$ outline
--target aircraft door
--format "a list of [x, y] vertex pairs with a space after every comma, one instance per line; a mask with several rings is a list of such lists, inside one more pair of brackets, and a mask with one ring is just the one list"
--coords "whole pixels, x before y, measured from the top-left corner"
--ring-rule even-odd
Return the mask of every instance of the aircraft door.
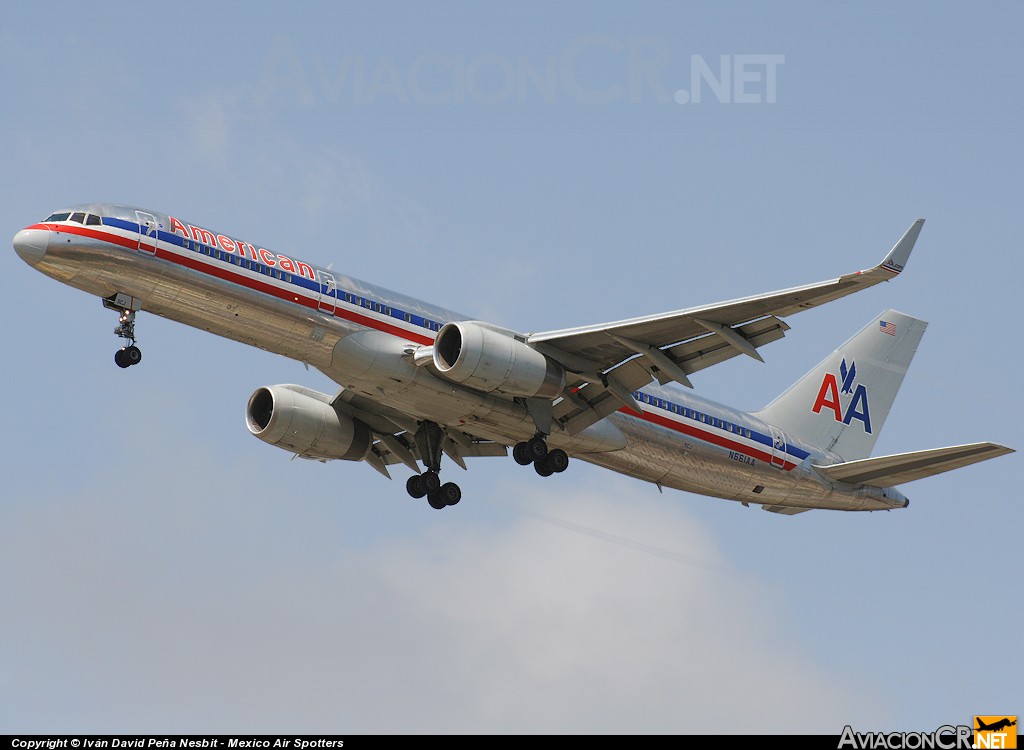
[[785, 434], [779, 429], [773, 426], [769, 426], [770, 432], [772, 439], [772, 455], [771, 462], [773, 467], [780, 468], [784, 468], [787, 458], [786, 450], [787, 446]]
[[331, 273], [321, 270], [317, 271], [320, 283], [319, 310], [333, 315], [336, 307], [336, 282], [335, 278]]
[[135, 210], [139, 226], [138, 250], [144, 254], [155, 255], [158, 245], [158, 224], [154, 215], [147, 212]]

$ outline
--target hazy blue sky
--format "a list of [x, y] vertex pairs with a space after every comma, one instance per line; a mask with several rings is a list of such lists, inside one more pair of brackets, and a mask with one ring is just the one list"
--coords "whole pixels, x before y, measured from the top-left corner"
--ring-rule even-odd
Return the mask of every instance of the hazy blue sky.
[[[764, 350], [766, 365], [742, 357], [693, 377], [699, 393], [745, 409], [760, 408], [880, 311], [892, 306], [931, 324], [876, 449], [879, 455], [989, 439], [1022, 449], [1019, 336], [1024, 105], [1020, 3], [756, 3], [400, 4], [63, 3], [9, 6], [0, 34], [5, 236], [69, 203], [112, 200], [154, 208], [518, 330], [542, 330], [618, 319], [818, 281], [875, 264], [918, 215], [928, 219], [907, 273], [894, 282], [790, 319], [790, 335]], [[299, 462], [247, 435], [242, 410], [257, 386], [291, 381], [333, 391], [332, 383], [296, 363], [152, 317], [139, 316], [143, 366], [122, 372], [113, 364], [115, 315], [87, 296], [30, 270], [9, 248], [0, 278], [5, 349], [0, 564], [0, 731], [278, 732], [489, 731], [741, 732], [930, 729], [983, 714], [1021, 714], [1021, 453], [905, 486], [909, 510], [874, 514], [808, 513], [790, 518], [632, 481], [580, 463], [546, 482], [508, 459], [481, 459], [457, 476], [466, 499], [441, 513], [405, 496], [401, 466], [390, 483], [364, 464]]]

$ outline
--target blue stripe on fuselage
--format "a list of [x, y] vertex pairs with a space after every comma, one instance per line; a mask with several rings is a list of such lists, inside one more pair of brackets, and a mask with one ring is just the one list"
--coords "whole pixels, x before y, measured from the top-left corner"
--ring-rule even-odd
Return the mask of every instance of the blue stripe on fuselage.
[[[635, 393], [647, 405], [666, 411], [678, 418], [689, 420], [704, 430], [718, 429], [728, 435], [749, 439], [766, 446], [771, 453], [774, 443], [773, 438], [750, 427], [718, 417], [640, 390]], [[328, 295], [341, 303], [383, 314], [383, 308], [387, 308], [392, 318], [436, 332], [440, 326], [437, 322], [390, 306], [366, 296], [365, 293], [358, 295], [336, 288], [327, 293], [318, 281], [309, 279], [298, 273], [281, 271], [290, 277], [290, 281], [276, 277], [280, 281], [296, 285], [309, 291], [313, 295]], [[178, 234], [157, 229], [157, 239], [188, 252], [199, 252], [184, 244], [188, 241], [212, 251], [200, 254], [211, 259], [236, 265], [233, 259], [242, 257], [234, 253], [229, 253], [216, 246], [207, 246], [197, 240], [187, 239]], [[142, 233], [142, 227], [137, 223], [115, 217], [102, 217], [103, 224], [134, 233]], [[810, 456], [809, 452], [786, 442], [785, 453], [801, 461]], [[712, 423], [699, 420], [698, 415], [735, 425], [741, 429], [742, 433], [734, 433]], [[241, 266], [257, 272], [269, 267], [257, 260], [248, 259], [253, 266]], [[370, 307], [363, 306], [362, 301], [370, 302]], [[685, 411], [689, 411], [693, 416], [686, 416]]]
[[[634, 395], [640, 396], [640, 400], [649, 406], [666, 411], [678, 418], [688, 420], [700, 426], [702, 430], [715, 429], [721, 430], [727, 435], [746, 438], [767, 446], [770, 452], [774, 444], [773, 438], [748, 426], [701, 411], [672, 401], [661, 396], [653, 396], [641, 390]], [[785, 453], [801, 461], [807, 458], [811, 453], [789, 443], [787, 439]], [[733, 433], [720, 426], [699, 419], [700, 416], [735, 425], [743, 430], [742, 434]], [[690, 412], [694, 416], [687, 416], [686, 411]]]

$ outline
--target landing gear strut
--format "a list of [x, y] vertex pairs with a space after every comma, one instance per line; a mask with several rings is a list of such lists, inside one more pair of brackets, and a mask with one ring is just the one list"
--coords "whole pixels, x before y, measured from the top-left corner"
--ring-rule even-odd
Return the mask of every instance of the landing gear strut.
[[116, 301], [119, 294], [112, 298], [106, 298], [102, 301], [105, 307], [115, 310], [120, 314], [118, 327], [114, 330], [115, 335], [126, 340], [127, 344], [115, 353], [114, 360], [118, 367], [125, 368], [139, 364], [142, 359], [142, 352], [136, 344], [135, 331], [135, 323], [136, 311], [129, 307], [125, 307]]
[[438, 510], [458, 503], [461, 499], [461, 489], [453, 482], [442, 483], [439, 476], [442, 446], [445, 435], [443, 429], [434, 422], [424, 421], [419, 426], [414, 437], [421, 456], [427, 468], [422, 474], [414, 475], [407, 480], [406, 488], [409, 495], [417, 499], [427, 496], [429, 506]]
[[541, 435], [537, 435], [529, 440], [520, 442], [513, 446], [513, 458], [519, 464], [524, 466], [533, 464], [536, 472], [541, 476], [547, 477], [555, 473], [560, 473], [568, 469], [569, 457], [563, 449], [555, 449], [549, 450], [545, 437]]

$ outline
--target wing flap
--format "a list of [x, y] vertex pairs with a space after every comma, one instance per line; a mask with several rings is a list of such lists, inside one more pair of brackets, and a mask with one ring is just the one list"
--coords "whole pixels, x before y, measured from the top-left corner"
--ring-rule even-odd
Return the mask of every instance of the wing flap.
[[807, 508], [779, 505], [761, 505], [763, 510], [782, 515], [794, 515], [812, 510], [811, 508]]
[[377, 403], [371, 399], [357, 394], [342, 387], [332, 400], [331, 405], [340, 412], [350, 417], [360, 420], [378, 434], [393, 434], [404, 431], [415, 432], [416, 426], [416, 419], [398, 410], [387, 407]]
[[985, 442], [863, 459], [824, 466], [813, 466], [819, 473], [831, 480], [852, 484], [886, 488], [949, 471], [1013, 452], [1010, 448], [993, 443]]
[[[380, 440], [374, 443], [373, 448], [375, 453], [385, 465], [404, 464], [416, 472], [421, 471], [414, 461], [420, 460], [420, 452], [407, 432], [394, 435], [382, 434]], [[446, 438], [445, 453], [458, 463], [452, 453], [456, 453], [461, 458], [492, 457], [501, 457], [509, 455], [507, 447], [501, 443], [473, 438], [465, 444], [451, 438], [449, 430], [449, 437]]]
[[[371, 399], [342, 388], [330, 402], [338, 411], [363, 422], [379, 437], [368, 452], [365, 461], [382, 474], [390, 478], [387, 466], [402, 463], [415, 472], [421, 471], [416, 463], [421, 457], [413, 436], [417, 426], [416, 418], [395, 409], [377, 403]], [[454, 428], [446, 428], [446, 440], [443, 449], [450, 458], [464, 468], [463, 458], [494, 456], [508, 456], [507, 446], [479, 438]]]
[[641, 358], [638, 357], [611, 371], [606, 377], [610, 385], [599, 382], [589, 382], [569, 393], [555, 405], [553, 412], [554, 419], [569, 435], [576, 435], [586, 428], [615, 412], [624, 406], [629, 406], [620, 395], [622, 391], [630, 393], [651, 382], [653, 377], [650, 371], [641, 364]]
[[[696, 372], [739, 355], [741, 351], [716, 332], [671, 347], [664, 350], [687, 374]], [[770, 316], [737, 328], [736, 331], [756, 349], [783, 338], [790, 326], [778, 318]]]
[[508, 455], [508, 450], [506, 446], [499, 443], [487, 441], [478, 441], [473, 443], [468, 447], [460, 447], [460, 453], [465, 457], [504, 457]]

